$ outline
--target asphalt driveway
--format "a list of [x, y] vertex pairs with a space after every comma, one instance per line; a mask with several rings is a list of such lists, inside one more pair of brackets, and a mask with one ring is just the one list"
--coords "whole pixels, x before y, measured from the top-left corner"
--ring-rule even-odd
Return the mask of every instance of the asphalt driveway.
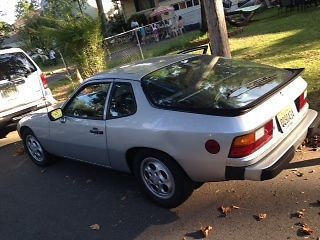
[[[188, 201], [176, 209], [168, 210], [157, 207], [146, 199], [140, 191], [132, 176], [81, 163], [64, 160], [59, 160], [53, 165], [47, 168], [40, 168], [34, 165], [21, 150], [21, 144], [16, 133], [11, 133], [5, 138], [0, 140], [0, 239], [9, 240], [24, 239], [22, 240], [53, 239], [65, 240], [140, 239], [202, 239], [198, 229], [209, 225], [213, 227], [207, 239], [306, 239], [317, 239], [320, 234], [320, 174], [320, 154], [316, 152], [306, 151], [298, 153], [294, 162], [290, 164], [289, 168], [276, 178], [265, 182], [233, 181], [218, 183], [207, 183], [195, 192]], [[217, 209], [222, 206], [233, 206], [240, 207], [230, 212], [226, 216], [222, 216]], [[307, 224], [313, 232], [310, 236], [304, 234], [300, 231], [301, 227], [294, 225], [300, 222]], [[267, 218], [261, 221], [257, 221], [254, 216], [260, 213], [267, 213]], [[101, 230], [93, 230], [89, 227], [94, 224], [98, 224]], [[296, 210], [301, 210], [304, 216], [297, 218]]]

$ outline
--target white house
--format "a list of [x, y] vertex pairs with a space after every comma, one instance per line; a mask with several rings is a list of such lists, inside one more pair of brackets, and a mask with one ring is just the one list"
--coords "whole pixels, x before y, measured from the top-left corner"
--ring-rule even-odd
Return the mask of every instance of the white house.
[[182, 16], [186, 25], [201, 23], [201, 13], [200, 0], [120, 0], [123, 11], [126, 20], [130, 18], [131, 15], [142, 13], [148, 17], [154, 8], [161, 6], [170, 6], [174, 7], [177, 16]]

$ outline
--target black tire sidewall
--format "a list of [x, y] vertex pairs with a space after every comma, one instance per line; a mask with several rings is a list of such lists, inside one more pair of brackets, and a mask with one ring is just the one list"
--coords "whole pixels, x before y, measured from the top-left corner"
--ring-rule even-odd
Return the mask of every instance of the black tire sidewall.
[[[181, 168], [175, 161], [175, 160], [166, 154], [158, 151], [152, 150], [145, 150], [137, 153], [134, 158], [133, 168], [133, 172], [144, 192], [150, 199], [158, 205], [162, 207], [168, 208], [172, 208], [176, 207], [182, 203], [192, 194], [193, 190], [193, 185], [190, 179]], [[173, 196], [169, 198], [165, 199], [158, 197], [151, 192], [145, 184], [142, 178], [140, 170], [140, 166], [143, 160], [148, 157], [152, 157], [157, 159], [163, 163], [167, 167], [171, 173], [173, 177], [175, 186], [175, 190]]]

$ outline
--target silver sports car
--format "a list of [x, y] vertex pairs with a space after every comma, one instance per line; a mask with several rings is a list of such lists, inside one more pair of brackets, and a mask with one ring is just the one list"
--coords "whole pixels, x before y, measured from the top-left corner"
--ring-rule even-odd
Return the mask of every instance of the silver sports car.
[[49, 112], [42, 111], [26, 117], [19, 122], [18, 130], [30, 158], [38, 165], [43, 166], [49, 164], [55, 156], [59, 156], [90, 163], [121, 171], [133, 173], [147, 195], [159, 205], [170, 208], [178, 206], [190, 196], [194, 189], [209, 181], [242, 180], [253, 180], [258, 181], [270, 179], [276, 176], [294, 156], [295, 149], [313, 129], [318, 126], [318, 113], [310, 109], [306, 97], [307, 84], [300, 76], [302, 69], [280, 69], [255, 63], [205, 55], [176, 55], [150, 59], [133, 64], [126, 65], [92, 77], [83, 83], [62, 106]]

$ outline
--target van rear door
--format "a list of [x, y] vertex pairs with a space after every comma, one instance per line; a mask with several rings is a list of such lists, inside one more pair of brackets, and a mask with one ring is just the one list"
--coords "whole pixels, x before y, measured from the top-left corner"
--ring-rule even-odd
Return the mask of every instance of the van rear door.
[[43, 100], [42, 85], [40, 77], [40, 72], [37, 68], [29, 59], [23, 52], [14, 52], [8, 53], [0, 54], [0, 112], [4, 111], [25, 105], [31, 106], [33, 102], [35, 105], [39, 104], [39, 100]]

